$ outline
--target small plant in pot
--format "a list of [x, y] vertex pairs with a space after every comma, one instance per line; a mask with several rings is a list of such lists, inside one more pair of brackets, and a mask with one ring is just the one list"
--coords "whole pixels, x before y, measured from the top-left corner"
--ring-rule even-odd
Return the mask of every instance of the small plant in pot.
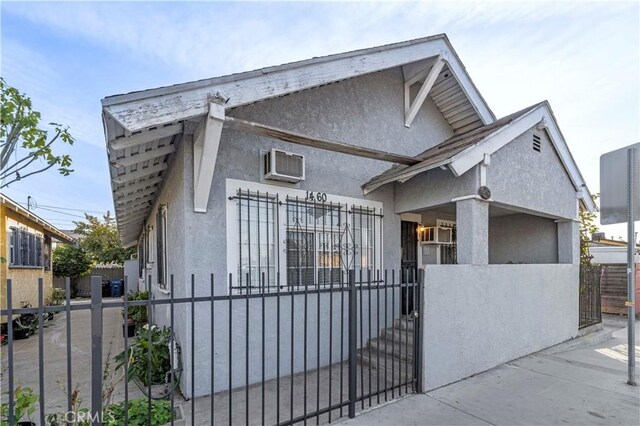
[[[14, 418], [15, 424], [25, 426], [35, 425], [37, 424], [31, 421], [31, 417], [35, 411], [36, 404], [39, 400], [39, 396], [33, 393], [32, 389], [28, 387], [23, 387], [20, 385], [14, 389]], [[9, 417], [9, 403], [7, 402], [0, 405], [0, 426], [8, 425]], [[23, 420], [26, 414], [27, 420]], [[8, 396], [8, 391], [4, 393]]]

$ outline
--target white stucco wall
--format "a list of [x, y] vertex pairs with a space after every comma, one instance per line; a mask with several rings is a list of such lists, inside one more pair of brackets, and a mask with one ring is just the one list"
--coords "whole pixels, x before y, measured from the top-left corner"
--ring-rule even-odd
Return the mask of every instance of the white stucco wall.
[[[593, 256], [592, 263], [605, 264], [627, 263], [627, 247], [590, 247], [589, 250], [590, 255]], [[635, 255], [636, 263], [640, 263], [640, 254]]]
[[558, 263], [558, 236], [557, 225], [552, 219], [524, 214], [517, 214], [506, 216], [494, 217], [489, 219], [489, 264], [524, 263]]
[[[191, 274], [194, 274], [196, 296], [226, 296], [228, 292], [228, 273], [236, 270], [227, 271], [227, 255], [238, 247], [227, 247], [227, 205], [232, 202], [226, 196], [226, 179], [236, 179], [251, 183], [263, 183], [261, 168], [262, 156], [268, 149], [277, 148], [305, 155], [306, 180], [293, 187], [303, 190], [326, 192], [330, 196], [340, 196], [379, 201], [384, 208], [383, 265], [389, 270], [400, 267], [400, 216], [394, 213], [395, 188], [391, 184], [364, 197], [361, 184], [391, 167], [389, 163], [295, 145], [224, 128], [216, 162], [207, 213], [193, 212], [193, 136], [184, 136], [178, 144], [162, 188], [145, 224], [155, 228], [155, 215], [160, 204], [167, 204], [168, 276], [175, 275], [174, 297], [191, 296]], [[410, 128], [404, 126], [403, 76], [400, 67], [234, 109], [228, 112], [230, 116], [259, 122], [311, 135], [408, 155], [415, 155], [452, 136], [451, 129], [431, 100], [427, 99]], [[230, 369], [234, 387], [245, 385], [244, 361], [236, 365], [229, 361], [228, 301], [215, 303], [215, 391], [227, 390]], [[195, 396], [207, 395], [211, 388], [211, 308], [200, 302], [195, 310], [194, 366], [207, 374], [195, 374]], [[292, 346], [295, 354], [294, 372], [303, 371], [304, 317], [301, 313], [303, 296], [295, 296], [294, 344], [290, 345], [290, 299], [282, 300], [281, 351], [282, 374], [287, 374]], [[191, 312], [188, 303], [175, 306], [174, 328], [181, 348], [184, 371], [180, 389], [191, 397]], [[233, 306], [232, 358], [245, 360], [246, 305], [241, 301]], [[307, 362], [310, 368], [319, 364], [315, 346], [318, 304], [316, 296], [309, 296], [307, 339], [309, 343]], [[250, 384], [260, 381], [261, 327], [251, 327], [249, 332]], [[320, 304], [322, 322], [320, 366], [329, 362], [327, 321], [330, 296], [322, 294]], [[268, 342], [274, 342], [276, 318], [275, 300], [271, 298], [265, 302], [266, 337]], [[275, 345], [266, 345], [266, 379], [274, 377], [276, 372]], [[166, 305], [153, 308], [153, 321], [161, 325], [170, 325], [170, 316]], [[250, 319], [261, 321], [261, 301], [253, 298], [249, 303]], [[338, 301], [334, 295], [333, 339], [340, 335]], [[157, 300], [170, 297], [152, 283], [151, 288]], [[157, 273], [155, 263], [144, 274], [155, 284]], [[334, 340], [332, 362], [341, 355]], [[216, 274], [212, 287], [210, 273]]]
[[423, 381], [425, 390], [430, 390], [481, 372], [506, 362], [564, 341], [576, 336], [578, 331], [578, 284], [579, 266], [571, 264], [533, 264], [529, 265], [430, 265], [425, 271], [424, 305], [422, 319], [424, 336], [423, 345]]
[[[577, 219], [578, 207], [576, 191], [550, 139], [545, 131], [538, 131], [534, 127], [525, 132], [490, 156], [491, 164], [487, 170], [487, 185], [490, 189], [494, 203], [515, 207], [538, 214], [542, 213], [554, 218]], [[541, 150], [537, 152], [533, 150], [533, 134], [540, 136]]]

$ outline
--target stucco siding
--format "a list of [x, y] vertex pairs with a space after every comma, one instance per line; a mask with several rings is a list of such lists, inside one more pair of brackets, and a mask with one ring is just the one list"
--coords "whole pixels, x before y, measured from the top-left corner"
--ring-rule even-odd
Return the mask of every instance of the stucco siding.
[[553, 220], [525, 214], [517, 214], [513, 215], [489, 218], [489, 264], [518, 263], [558, 263], [558, 238], [557, 225]]
[[430, 390], [481, 372], [506, 362], [575, 337], [578, 331], [578, 265], [565, 264], [539, 265], [431, 265], [425, 269], [425, 276], [422, 323], [424, 332], [423, 351], [424, 355], [423, 376], [425, 390]]
[[[391, 269], [400, 267], [400, 218], [394, 209], [395, 188], [391, 184], [364, 197], [361, 185], [390, 167], [389, 163], [289, 144], [228, 129], [223, 129], [206, 213], [193, 212], [193, 138], [187, 135], [180, 143], [165, 183], [147, 224], [155, 227], [155, 214], [160, 203], [168, 203], [168, 226], [169, 274], [174, 274], [176, 297], [190, 296], [190, 275], [194, 273], [195, 295], [228, 295], [228, 277], [227, 262], [227, 250], [238, 250], [227, 246], [227, 207], [236, 200], [228, 200], [226, 194], [227, 179], [268, 184], [277, 189], [279, 184], [263, 180], [261, 166], [263, 154], [272, 147], [305, 155], [306, 180], [297, 185], [285, 185], [303, 190], [324, 192], [333, 195], [383, 202], [383, 268]], [[426, 101], [410, 128], [404, 126], [403, 78], [400, 69], [393, 69], [235, 109], [227, 113], [232, 116], [283, 128], [310, 135], [402, 154], [415, 155], [444, 140], [452, 134], [448, 125], [430, 100]], [[216, 356], [216, 390], [227, 386], [229, 362], [226, 352], [229, 343], [228, 322], [228, 304], [216, 302], [215, 350]], [[196, 334], [195, 363], [204, 371], [209, 371], [211, 361], [211, 309], [200, 304], [195, 311], [195, 323], [200, 325]], [[185, 371], [191, 371], [190, 308], [183, 306], [176, 306], [175, 329], [183, 351], [182, 356]], [[233, 356], [243, 358], [246, 313], [244, 304], [235, 303], [233, 310]], [[318, 360], [313, 349], [309, 351], [308, 365], [325, 365], [329, 362], [328, 351], [322, 349]], [[195, 395], [208, 394], [210, 387], [209, 378], [198, 376], [195, 385]], [[250, 348], [260, 348], [261, 329], [252, 326], [249, 337]], [[315, 296], [309, 299], [309, 324], [314, 330], [317, 302]], [[320, 299], [321, 318], [328, 318], [329, 296], [323, 294]], [[166, 311], [156, 307], [154, 322], [168, 324], [169, 319]], [[265, 313], [267, 324], [276, 324], [275, 313], [269, 299]], [[268, 353], [266, 377], [275, 375], [275, 359]], [[302, 327], [295, 326], [296, 353], [304, 340]], [[181, 387], [185, 394], [190, 394], [190, 374], [184, 374]], [[260, 301], [251, 300], [250, 315], [261, 315]], [[238, 368], [234, 372], [234, 385], [243, 384], [244, 372]], [[258, 369], [249, 373], [251, 383], [259, 379]], [[267, 339], [273, 340], [274, 329], [266, 329]], [[302, 364], [296, 359], [294, 372], [302, 371]], [[283, 300], [283, 328], [288, 314]], [[287, 356], [287, 347], [282, 345], [283, 364]], [[155, 282], [155, 268], [150, 269], [151, 283]], [[339, 334], [339, 323], [335, 322], [334, 335]], [[296, 296], [294, 304], [302, 303], [302, 296]], [[168, 297], [155, 289], [156, 297]], [[308, 336], [310, 342], [315, 331], [310, 330]], [[291, 338], [284, 330], [283, 340]], [[333, 353], [334, 363], [340, 353]], [[214, 276], [213, 289], [211, 282], [212, 272]]]
[[[17, 309], [27, 303], [35, 307], [38, 307], [38, 279], [43, 278], [43, 297], [45, 301], [50, 298], [53, 285], [53, 279], [52, 270], [41, 267], [13, 267], [9, 265], [9, 235], [10, 227], [22, 227], [44, 239], [45, 232], [42, 226], [4, 206], [0, 204], [0, 255], [7, 260], [0, 263], [0, 309], [7, 309], [7, 279], [12, 279], [12, 306]], [[1, 316], [0, 322], [6, 322], [6, 316]]]
[[450, 170], [435, 169], [422, 173], [403, 183], [395, 183], [395, 188], [396, 192], [395, 203], [396, 213], [408, 212], [431, 207], [443, 205], [451, 202], [453, 198], [475, 194], [479, 185], [477, 174], [477, 167], [473, 167], [471, 170], [456, 178]]
[[[546, 132], [531, 128], [496, 152], [491, 155], [491, 164], [488, 168], [487, 175], [487, 185], [491, 190], [492, 198], [495, 202], [547, 214], [554, 217], [572, 219], [577, 218], [577, 202], [576, 191]], [[534, 133], [541, 137], [541, 151], [537, 152], [533, 150], [533, 137]]]

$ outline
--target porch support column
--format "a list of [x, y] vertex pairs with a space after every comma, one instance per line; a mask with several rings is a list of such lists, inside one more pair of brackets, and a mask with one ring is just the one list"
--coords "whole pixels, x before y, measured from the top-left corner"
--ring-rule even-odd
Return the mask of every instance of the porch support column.
[[579, 222], [574, 220], [557, 221], [558, 249], [558, 262], [566, 264], [580, 264]]
[[484, 265], [488, 264], [488, 224], [489, 202], [474, 197], [456, 201], [457, 252], [457, 258], [458, 264], [473, 264]]

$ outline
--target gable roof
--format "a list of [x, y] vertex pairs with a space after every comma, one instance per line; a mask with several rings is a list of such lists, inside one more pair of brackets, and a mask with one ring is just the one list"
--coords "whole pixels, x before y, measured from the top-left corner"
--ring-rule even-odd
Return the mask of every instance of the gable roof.
[[[205, 115], [211, 98], [221, 95], [227, 100], [224, 106], [228, 109], [367, 74], [401, 66], [412, 66], [403, 69], [407, 80], [414, 76], [440, 54], [448, 65], [442, 70], [431, 94], [434, 102], [450, 99], [450, 95], [458, 96], [452, 101], [462, 101], [466, 96], [479, 121], [485, 124], [494, 121], [495, 117], [470, 78], [445, 34], [440, 34], [423, 38], [315, 58], [208, 79], [106, 97], [102, 101], [104, 116], [113, 119], [126, 130], [132, 133], [147, 128]], [[441, 86], [447, 93], [438, 93], [435, 86], [452, 75], [456, 78], [447, 80], [448, 86]]]
[[446, 36], [441, 34], [429, 37], [317, 58], [220, 77], [108, 97], [102, 100], [102, 112], [107, 148], [116, 218], [121, 238], [125, 244], [132, 243], [142, 231], [142, 225], [149, 213], [159, 191], [178, 140], [193, 119], [198, 120], [207, 113], [211, 99], [223, 99], [225, 110], [380, 71], [401, 67], [406, 84], [419, 81], [439, 58], [445, 62], [432, 86], [429, 95], [455, 133], [463, 133], [493, 122], [495, 117], [473, 83]]
[[368, 193], [386, 184], [393, 182], [405, 182], [420, 173], [440, 167], [448, 167], [455, 176], [459, 176], [481, 162], [486, 154], [490, 155], [498, 150], [535, 125], [542, 124], [546, 129], [552, 143], [557, 152], [566, 171], [584, 207], [590, 211], [595, 211], [597, 208], [582, 176], [561, 132], [548, 102], [543, 101], [500, 119], [490, 124], [463, 134], [456, 135], [414, 157], [421, 162], [413, 166], [397, 165], [372, 179], [363, 186], [364, 192]]

